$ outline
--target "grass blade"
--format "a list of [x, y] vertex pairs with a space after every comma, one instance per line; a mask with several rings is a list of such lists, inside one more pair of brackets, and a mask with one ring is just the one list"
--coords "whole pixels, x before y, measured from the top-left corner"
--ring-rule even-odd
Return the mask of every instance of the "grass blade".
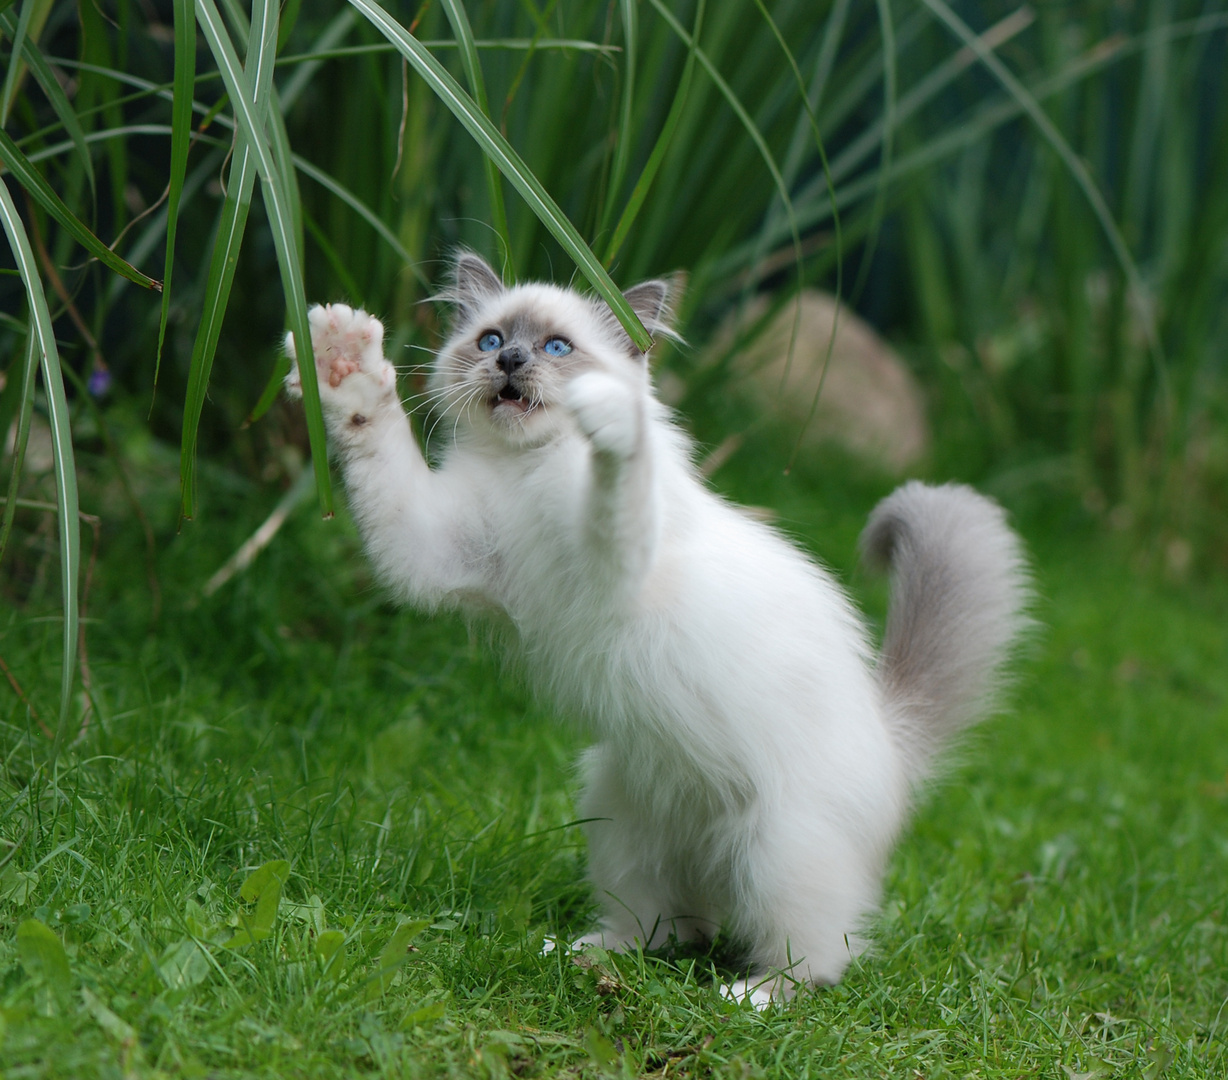
[[278, 357], [271, 374], [260, 396], [244, 422], [245, 426], [255, 423], [267, 412], [283, 389], [285, 379], [292, 367], [291, 359], [283, 354]]
[[[284, 109], [289, 111], [302, 93], [308, 86], [325, 59], [347, 53], [348, 49], [335, 49], [336, 45], [346, 37], [356, 21], [357, 15], [353, 9], [347, 7], [340, 11], [330, 22], [316, 40], [309, 54], [278, 57], [278, 68], [291, 64], [299, 64], [298, 68], [279, 90], [279, 97]], [[378, 49], [391, 51], [391, 46], [377, 45]]]
[[[275, 88], [272, 93], [272, 105], [267, 114], [267, 122], [275, 171], [280, 180], [285, 199], [286, 213], [295, 243], [294, 249], [300, 256], [304, 249], [303, 215], [295, 165], [282, 110]], [[300, 282], [303, 278], [301, 263], [297, 275]]]
[[[312, 237], [328, 265], [332, 270], [341, 286], [342, 294], [355, 307], [365, 311], [367, 306], [364, 288], [358, 282], [346, 261], [338, 251], [333, 241], [335, 235], [330, 231], [326, 231], [308, 214], [305, 223]], [[282, 374], [286, 374], [290, 366], [289, 358], [283, 357], [285, 369]], [[266, 395], [274, 388], [270, 386], [265, 389]], [[283, 367], [280, 360], [276, 367]], [[272, 378], [278, 377], [275, 370]]]
[[294, 155], [293, 160], [295, 168], [314, 180], [344, 202], [368, 223], [408, 267], [421, 284], [429, 289], [430, 283], [422, 270], [392, 230], [361, 200], [352, 192], [333, 177], [298, 155]]
[[[34, 33], [35, 38], [45, 21], [51, 5], [50, 0], [25, 0], [21, 7], [13, 37], [13, 47], [10, 57], [10, 62], [0, 97], [0, 127], [7, 126], [9, 113], [16, 91], [18, 83], [24, 72], [24, 65], [20, 58], [29, 35], [31, 22], [35, 22]], [[34, 18], [37, 11], [38, 17], [36, 23]]]
[[[835, 202], [835, 189], [821, 133], [809, 92], [793, 53], [763, 0], [755, 0], [756, 5], [775, 37], [779, 47], [789, 63], [820, 159], [833, 213], [836, 263], [835, 312], [818, 382], [806, 417], [799, 432], [785, 472], [792, 470], [807, 433], [817, 414], [839, 329], [843, 288], [843, 238], [840, 217]], [[796, 341], [801, 319], [800, 290], [804, 282], [800, 245], [795, 243], [795, 256], [799, 293], [798, 302], [795, 306], [787, 356], [780, 382], [780, 391], [784, 392], [793, 366]], [[757, 259], [747, 280], [747, 292], [755, 279], [759, 267]], [[825, 75], [820, 62], [819, 91]]]
[[[332, 503], [325, 434], [315, 367], [311, 349], [302, 266], [291, 203], [287, 194], [287, 180], [278, 169], [264, 134], [263, 121], [271, 98], [271, 74], [275, 58], [277, 7], [273, 0], [264, 0], [262, 21], [265, 28], [256, 57], [255, 80], [249, 85], [213, 0], [196, 0], [198, 19], [223, 78], [239, 125], [254, 156], [262, 180], [269, 222], [278, 259], [291, 329], [295, 335], [302, 376], [302, 391], [317, 487], [323, 512], [331, 517]], [[262, 79], [270, 92], [260, 94]], [[258, 33], [254, 20], [252, 34]]]
[[79, 243], [113, 271], [146, 288], [160, 290], [162, 283], [145, 275], [113, 252], [69, 209], [8, 134], [0, 128], [0, 160], [35, 200], [76, 238]]
[[[489, 118], [490, 113], [485, 84], [472, 31], [462, 0], [440, 0], [456, 39], [465, 73], [478, 108]], [[514, 279], [514, 268], [511, 264], [511, 244], [500, 176], [489, 156], [483, 162], [487, 180], [491, 207], [492, 223], [502, 248], [504, 268]]]
[[[8, 433], [13, 430], [14, 420], [18, 413], [20, 401], [20, 384], [15, 374], [18, 369], [15, 362], [10, 358], [6, 368], [4, 385], [0, 387], [0, 432]], [[0, 326], [8, 329], [19, 335], [20, 340], [26, 340], [29, 331], [28, 322], [17, 318], [7, 312], [0, 312]], [[4, 273], [4, 277], [17, 277], [16, 270], [11, 270]], [[6, 451], [0, 448], [0, 461]]]
[[[204, 310], [194, 343], [185, 398], [181, 443], [181, 514], [189, 521], [196, 514], [196, 456], [199, 425], [221, 329], [231, 290], [250, 206], [257, 171], [247, 138], [239, 132], [235, 139], [234, 158], [226, 197], [221, 213], [205, 290]], [[251, 72], [245, 72], [243, 77], [255, 81], [258, 65], [258, 48], [252, 51]], [[266, 96], [271, 86], [271, 67], [267, 64], [262, 71], [267, 79], [263, 88]], [[264, 10], [257, 7], [258, 20]]]
[[199, 425], [225, 311], [232, 286], [256, 177], [256, 169], [243, 137], [236, 139], [236, 159], [231, 168], [226, 198], [221, 212], [204, 294], [204, 305], [191, 356], [182, 423], [180, 476], [182, 517], [190, 521], [196, 514], [196, 453]]
[[69, 416], [58, 352], [49, 308], [30, 242], [5, 182], [0, 179], [0, 215], [26, 289], [32, 321], [31, 337], [35, 339], [43, 372], [52, 437], [60, 548], [63, 624], [61, 695], [55, 750], [59, 748], [65, 733], [74, 677], [78, 621], [77, 585], [80, 562], [80, 531], [78, 494]]
[[196, 50], [196, 21], [191, 0], [174, 0], [174, 93], [172, 111], [172, 134], [166, 226], [166, 244], [162, 299], [153, 385], [156, 391], [168, 319], [178, 215], [186, 174], [190, 145], [195, 84]]
[[[684, 112], [694, 70], [696, 51], [690, 48], [670, 110], [655, 143], [618, 221], [604, 255], [604, 262], [607, 267], [612, 265], [644, 203], [672, 141], [673, 135]], [[705, 8], [705, 0], [698, 0], [691, 36], [692, 41], [698, 40]]]
[[[1213, 33], [1228, 27], [1228, 15], [1217, 14], [1171, 24], [1131, 39], [1115, 36], [1091, 47], [1059, 72], [1032, 85], [1030, 92], [1033, 99], [1040, 102], [1140, 51], [1156, 40], [1173, 40]], [[1018, 118], [1026, 109], [1014, 98], [987, 104], [971, 118], [962, 121], [917, 149], [895, 159], [889, 177], [893, 183], [948, 158]], [[797, 195], [798, 218], [801, 228], [811, 228], [831, 218], [832, 208], [826, 199], [820, 199], [822, 184], [816, 180]], [[861, 177], [837, 188], [836, 207], [842, 211], [876, 190], [877, 176]], [[717, 276], [732, 273], [736, 267], [745, 263], [754, 251], [752, 244], [743, 244], [731, 249], [714, 264]], [[983, 36], [988, 47], [997, 47], [1007, 36], [1016, 17], [1009, 16]], [[836, 182], [854, 166], [846, 160], [852, 144], [831, 163]], [[787, 229], [778, 226], [771, 234], [772, 244], [787, 239]], [[902, 99], [901, 106], [913, 100], [911, 91]], [[1001, 38], [995, 43], [994, 30], [1002, 28]], [[951, 62], [964, 63], [958, 56]]]
[[[957, 77], [976, 61], [975, 53], [963, 46], [933, 69], [896, 101], [894, 122], [897, 127], [931, 101]], [[836, 181], [843, 179], [867, 158], [883, 139], [886, 122], [885, 116], [872, 123], [845, 147], [832, 163], [832, 173]], [[1034, 10], [1022, 6], [979, 35], [987, 48], [997, 50], [1035, 22]], [[798, 203], [810, 196], [808, 191], [798, 195]]]
[[[1142, 235], [1146, 193], [1153, 188], [1153, 171], [1157, 164], [1156, 149], [1160, 142], [1159, 135], [1169, 103], [1166, 99], [1173, 90], [1171, 63], [1172, 44], [1160, 38], [1152, 42], [1144, 51], [1142, 63], [1142, 78], [1138, 87], [1134, 129], [1131, 133], [1132, 146], [1129, 155], [1121, 202], [1124, 209], [1123, 217], [1133, 236]], [[1152, 30], [1168, 21], [1170, 3], [1158, 2], [1151, 7], [1149, 25]]]
[[[851, 0], [836, 0], [828, 16], [812, 82], [808, 90], [803, 88], [803, 99], [807, 107], [803, 115], [798, 115], [782, 171], [786, 184], [792, 187], [805, 158], [805, 153], [812, 135], [819, 146], [825, 169], [824, 181], [834, 187], [830, 168], [827, 164], [816, 113], [821, 103], [845, 26]], [[774, 199], [759, 233], [748, 279], [753, 281], [770, 245], [770, 239], [780, 227], [781, 208], [778, 199]], [[760, 0], [760, 12], [771, 22], [765, 7]], [[842, 257], [837, 260], [837, 268], [842, 267]], [[781, 34], [776, 30], [776, 35], [779, 41]], [[837, 286], [837, 295], [842, 290]], [[834, 200], [834, 189], [830, 197]]]
[[892, 162], [896, 120], [897, 82], [895, 29], [889, 0], [877, 0], [876, 4], [883, 46], [883, 99], [881, 153], [880, 164], [876, 172], [876, 185], [869, 232], [849, 302], [856, 303], [867, 281], [880, 235], [886, 208], [887, 191]]
[[797, 220], [792, 201], [776, 161], [761, 132], [733, 90], [703, 50], [660, 0], [650, 0], [654, 7], [673, 31], [694, 54], [751, 139], [771, 176], [785, 210], [797, 259], [801, 260], [801, 243]]
[[[772, 32], [791, 69], [803, 108], [803, 116], [799, 118], [798, 129], [804, 133], [804, 123], [808, 121], [810, 132], [819, 156], [834, 221], [837, 264], [837, 298], [841, 293], [842, 241], [839, 214], [835, 202], [835, 187], [815, 109], [826, 78], [826, 67], [821, 63], [814, 87], [808, 91], [795, 57], [784, 36], [762, 0], [755, 0], [756, 7]], [[790, 175], [795, 174], [802, 162], [801, 145], [794, 141], [797, 149], [786, 163], [784, 177], [786, 184], [790, 183]], [[829, 33], [825, 38], [825, 45], [833, 34], [830, 26]], [[843, 17], [843, 9], [838, 7], [835, 12]], [[837, 328], [833, 322], [833, 340]], [[780, 204], [774, 201], [773, 210]]]
[[609, 178], [605, 204], [600, 221], [599, 233], [604, 234], [607, 228], [624, 181], [634, 135], [633, 109], [636, 72], [638, 28], [635, 0], [620, 0], [620, 9], [622, 17], [625, 55], [624, 60], [623, 91], [620, 106], [619, 128], [613, 163]]
[[[256, 89], [253, 99], [257, 114], [268, 137], [274, 171], [281, 181], [281, 194], [284, 200], [284, 207], [298, 252], [303, 252], [303, 220], [300, 196], [282, 109], [271, 75], [276, 65], [276, 55], [284, 37], [279, 15], [275, 21], [266, 6], [263, 16], [258, 16], [257, 36], [260, 51], [257, 56]], [[235, 0], [223, 0], [228, 18], [240, 34], [248, 37], [250, 50], [253, 27], [241, 5]], [[292, 0], [287, 6], [293, 18], [297, 18], [297, 4]], [[270, 27], [275, 31], [272, 40], [268, 34]]]
[[[95, 176], [91, 157], [86, 146], [85, 135], [80, 120], [37, 44], [27, 37], [22, 48], [22, 55], [71, 139], [90, 186], [91, 192], [95, 190]], [[18, 26], [12, 14], [7, 12], [0, 16], [0, 24], [14, 41]]]
[[[545, 37], [537, 38], [510, 38], [473, 39], [476, 50], [509, 51], [569, 51], [595, 53], [609, 55], [619, 51], [619, 47], [586, 39]], [[400, 51], [390, 43], [383, 43], [338, 47], [317, 42], [316, 46], [306, 53], [285, 54], [277, 59], [278, 67], [294, 65], [314, 65], [323, 60], [364, 55], [393, 53]], [[459, 49], [456, 39], [416, 39], [426, 48], [433, 51]], [[351, 17], [357, 12], [349, 11]]]
[[[98, 130], [86, 134], [86, 143], [90, 144], [141, 135], [158, 135], [171, 136], [172, 130], [168, 124], [132, 124], [118, 127]], [[74, 144], [67, 140], [29, 154], [27, 161], [34, 163], [74, 151]], [[207, 135], [197, 135], [198, 140], [216, 144], [220, 141]]]
[[[198, 134], [195, 141], [208, 146], [208, 151], [189, 172], [185, 180], [181, 197], [181, 215], [205, 184], [216, 177], [231, 155], [233, 139], [224, 143], [214, 137]], [[133, 261], [139, 263], [153, 254], [155, 250], [164, 244], [166, 230], [167, 208], [164, 204], [161, 210], [146, 219], [139, 231], [135, 233], [129, 252]], [[105, 300], [109, 304], [114, 304], [120, 291], [124, 286], [121, 279], [113, 278]]]
[[1149, 293], [1130, 251], [1103, 196], [1086, 166], [1039, 104], [1035, 96], [1011, 73], [997, 56], [943, 0], [923, 0], [924, 4], [969, 48], [1033, 122], [1069, 171], [1082, 191], [1107, 238], [1115, 258], [1125, 274], [1130, 287], [1131, 300], [1146, 336], [1160, 386], [1161, 400], [1167, 404], [1171, 399], [1167, 367], [1155, 322], [1154, 309]]
[[608, 304], [638, 348], [645, 353], [652, 345], [651, 338], [596, 256], [544, 187], [490, 120], [422, 44], [373, 0], [349, 0], [398, 49], [473, 138], [480, 148], [517, 190], [530, 208], [572, 258], [593, 287]]
[[[20, 389], [14, 383], [13, 392], [18, 395], [16, 426], [12, 467], [2, 521], [0, 521], [0, 562], [3, 557], [14, 521], [21, 474], [23, 470], [25, 453], [27, 447], [35, 392], [35, 375], [38, 365], [39, 355], [36, 336], [32, 329], [27, 336], [27, 346]], [[8, 422], [0, 425], [0, 432], [7, 434]]]
[[[80, 28], [79, 45], [81, 58], [107, 66], [124, 67], [130, 54], [126, 37], [112, 34], [114, 24], [99, 4], [87, 3], [76, 8]], [[109, 194], [111, 218], [119, 228], [131, 218], [125, 199], [130, 173], [129, 145], [127, 141], [112, 140], [106, 144], [104, 158], [107, 182], [103, 191]], [[108, 82], [84, 75], [79, 81], [74, 101], [79, 108], [88, 108], [92, 116], [96, 111], [108, 127], [120, 127], [124, 122], [123, 109], [118, 100], [117, 88]], [[84, 123], [86, 115], [79, 113]]]

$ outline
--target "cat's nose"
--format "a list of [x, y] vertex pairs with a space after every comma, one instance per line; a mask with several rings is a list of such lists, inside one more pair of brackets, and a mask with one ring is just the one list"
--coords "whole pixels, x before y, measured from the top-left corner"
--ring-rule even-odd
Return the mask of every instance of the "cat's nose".
[[497, 367], [509, 376], [525, 364], [526, 360], [519, 347], [513, 346], [502, 351], [497, 358]]

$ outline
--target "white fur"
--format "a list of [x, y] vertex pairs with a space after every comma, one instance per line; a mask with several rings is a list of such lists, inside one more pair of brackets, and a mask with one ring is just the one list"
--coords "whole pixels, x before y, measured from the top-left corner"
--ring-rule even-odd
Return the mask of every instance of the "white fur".
[[[581, 761], [591, 880], [603, 910], [600, 926], [580, 941], [619, 949], [710, 936], [721, 926], [748, 947], [752, 976], [728, 991], [759, 1003], [800, 983], [834, 983], [865, 944], [864, 929], [878, 902], [883, 868], [908, 811], [912, 786], [925, 770], [914, 746], [893, 732], [906, 711], [907, 679], [888, 701], [861, 621], [834, 579], [778, 534], [707, 490], [691, 465], [689, 444], [652, 393], [647, 365], [602, 303], [547, 284], [505, 288], [476, 256], [461, 255], [450, 297], [458, 307], [456, 331], [438, 355], [430, 385], [441, 460], [429, 468], [411, 433], [380, 348], [382, 329], [375, 318], [340, 305], [312, 309], [311, 322], [326, 419], [369, 556], [383, 581], [407, 604], [501, 611], [514, 629], [515, 648], [532, 685], [596, 739]], [[515, 375], [522, 401], [500, 402], [496, 396], [508, 380], [498, 357], [475, 348], [482, 333], [494, 330], [526, 360]], [[649, 330], [667, 331], [667, 284], [654, 281], [627, 293]], [[552, 358], [540, 349], [554, 335], [573, 344], [569, 356]], [[1016, 547], [1013, 563], [997, 569], [1021, 583]], [[997, 508], [967, 492], [990, 519]]]

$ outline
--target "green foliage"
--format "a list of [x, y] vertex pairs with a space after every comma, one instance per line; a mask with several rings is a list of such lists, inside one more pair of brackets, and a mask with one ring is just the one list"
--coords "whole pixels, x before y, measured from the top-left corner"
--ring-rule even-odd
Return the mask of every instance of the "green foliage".
[[59, 939], [47, 926], [37, 919], [31, 918], [22, 922], [16, 929], [16, 947], [18, 957], [28, 976], [35, 980], [43, 980], [57, 990], [64, 990], [72, 979], [67, 955]]
[[[153, 430], [181, 443], [182, 516], [196, 515], [199, 455], [227, 457], [243, 422], [265, 415], [281, 371], [274, 344], [287, 321], [306, 350], [306, 300], [339, 293], [391, 315], [394, 347], [430, 347], [439, 328], [419, 304], [445, 251], [460, 242], [500, 256], [510, 278], [580, 270], [643, 345], [648, 339], [612, 282], [685, 268], [693, 281], [682, 319], [698, 340], [737, 297], [810, 279], [839, 284], [845, 258], [858, 260], [852, 298], [915, 346], [915, 363], [930, 380], [946, 439], [937, 465], [970, 474], [1032, 464], [1170, 539], [1210, 536], [1228, 497], [1228, 449], [1216, 434], [1228, 410], [1223, 358], [1225, 270], [1220, 239], [1228, 228], [1227, 12], [1185, 0], [1156, 0], [1130, 9], [985, 8], [976, 22], [940, 0], [905, 6], [732, 3], [605, 3], [428, 5], [410, 21], [367, 0], [341, 11], [261, 3], [175, 3], [170, 29], [153, 9], [114, 18], [98, 6], [27, 0], [0, 14], [11, 58], [0, 93], [0, 151], [42, 254], [18, 260], [23, 289], [0, 277], [0, 296], [12, 315], [0, 330], [9, 382], [17, 380], [28, 313], [45, 307], [74, 371], [153, 404]], [[304, 364], [307, 434], [323, 511], [331, 499], [314, 367]], [[71, 662], [76, 561], [64, 557], [65, 655]], [[61, 408], [55, 432], [59, 473], [72, 472], [68, 416]], [[158, 305], [107, 271], [155, 286], [153, 264], [169, 285]], [[0, 413], [28, 414], [37, 387], [24, 378]], [[666, 358], [693, 387], [708, 378], [678, 356]], [[257, 175], [262, 179], [254, 236], [246, 229]], [[263, 429], [241, 438], [266, 455], [271, 441]], [[76, 511], [66, 501], [59, 511], [67, 546]], [[8, 230], [28, 231], [15, 201]]]
[[[1228, 329], [1221, 297], [1228, 285], [1221, 240], [1225, 232], [1226, 124], [1224, 35], [1228, 14], [1222, 7], [1155, 2], [1120, 13], [1099, 5], [1082, 9], [1076, 19], [1053, 7], [1039, 7], [1032, 27], [1000, 52], [1000, 61], [1024, 77], [1009, 103], [989, 96], [952, 135], [964, 144], [940, 170], [946, 186], [912, 185], [904, 191], [902, 223], [914, 283], [910, 298], [922, 332], [929, 336], [948, 407], [948, 461], [979, 459], [1038, 478], [1059, 471], [1094, 504], [1146, 525], [1145, 534], [1185, 538], [1213, 550], [1225, 509], [1225, 458], [1216, 431], [1223, 425], [1227, 371], [1220, 346]], [[1031, 115], [1049, 144], [1017, 138], [1019, 114]], [[932, 147], [917, 145], [896, 165], [899, 170], [933, 158]], [[994, 75], [1008, 89], [1017, 77], [1003, 69]]]
[[85, 248], [112, 270], [145, 287], [161, 291], [161, 283], [148, 277], [117, 256], [92, 233], [61, 200], [54, 190], [25, 156], [18, 145], [0, 129], [0, 161], [34, 199], [64, 227]]
[[[0, 216], [24, 281], [30, 314], [21, 387], [23, 396], [17, 434], [27, 436], [34, 390], [33, 359], [38, 356], [43, 373], [47, 407], [54, 452], [56, 509], [58, 525], [62, 591], [63, 646], [61, 664], [62, 675], [57, 742], [63, 736], [69, 713], [78, 625], [77, 584], [79, 558], [78, 491], [68, 406], [49, 307], [40, 276], [35, 269], [34, 252], [6, 185], [0, 187]], [[7, 540], [12, 520], [10, 502], [15, 506], [19, 475], [15, 467], [6, 506], [5, 524], [1, 535]], [[21, 462], [26, 447], [24, 443], [15, 446], [15, 466]]]
[[239, 914], [239, 929], [226, 943], [227, 948], [239, 948], [262, 940], [270, 936], [276, 919], [284, 885], [288, 879], [290, 866], [285, 859], [265, 863], [250, 875], [239, 889], [240, 899], [254, 905], [254, 912]]

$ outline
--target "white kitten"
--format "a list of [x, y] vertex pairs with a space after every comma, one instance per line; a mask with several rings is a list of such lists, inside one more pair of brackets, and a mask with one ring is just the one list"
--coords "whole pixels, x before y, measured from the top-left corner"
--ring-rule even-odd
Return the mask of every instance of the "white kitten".
[[[436, 359], [429, 386], [447, 444], [437, 467], [429, 467], [409, 430], [376, 318], [342, 305], [315, 307], [310, 316], [325, 416], [359, 528], [379, 576], [403, 601], [419, 606], [493, 609], [509, 619], [520, 659], [534, 687], [590, 730], [596, 741], [581, 762], [591, 880], [604, 912], [599, 928], [579, 941], [619, 949], [710, 937], [720, 926], [749, 949], [752, 975], [729, 991], [760, 1003], [801, 983], [834, 983], [862, 947], [888, 855], [940, 744], [985, 711], [1001, 661], [1022, 625], [1026, 584], [1019, 544], [997, 506], [965, 487], [906, 484], [876, 508], [862, 541], [868, 558], [893, 570], [893, 595], [882, 656], [876, 664], [861, 620], [834, 579], [782, 537], [706, 489], [690, 461], [690, 446], [652, 392], [647, 363], [603, 302], [546, 284], [505, 285], [480, 257], [461, 253], [447, 297], [456, 307], [454, 332]], [[625, 294], [650, 333], [668, 333], [669, 282], [649, 280]]]

